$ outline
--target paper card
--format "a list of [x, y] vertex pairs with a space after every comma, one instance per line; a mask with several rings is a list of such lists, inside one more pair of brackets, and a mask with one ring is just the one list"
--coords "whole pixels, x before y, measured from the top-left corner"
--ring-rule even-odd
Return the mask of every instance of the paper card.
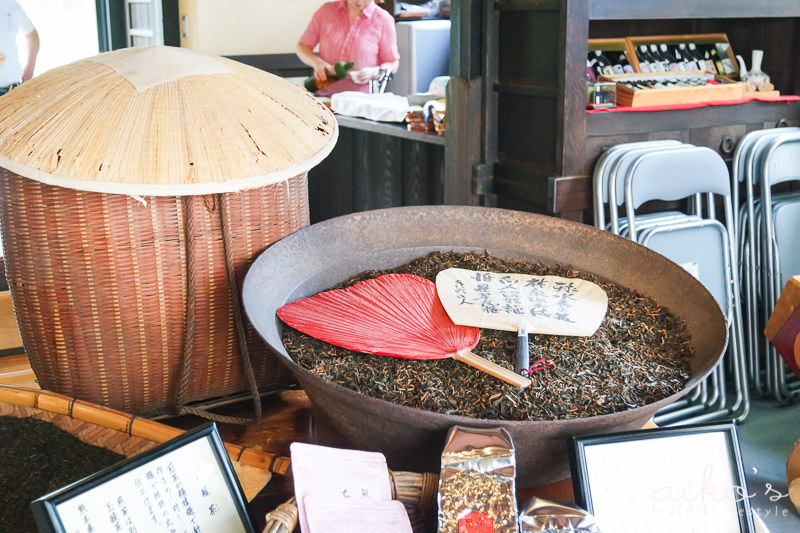
[[358, 499], [349, 500], [335, 499], [319, 496], [307, 496], [304, 501], [307, 514], [308, 533], [412, 533], [412, 529], [406, 509], [400, 501], [394, 500], [385, 501]]
[[746, 491], [738, 486], [731, 465], [733, 460], [728, 449], [725, 432], [708, 432], [666, 437], [599, 444], [586, 447], [586, 462], [591, 483], [592, 511], [601, 530], [625, 533], [637, 533], [646, 530], [653, 533], [698, 532], [738, 533], [742, 531], [740, 524], [740, 513], [744, 512], [737, 505]]
[[252, 533], [254, 529], [247, 513], [246, 504], [232, 465], [214, 424], [210, 423], [185, 433], [153, 448], [34, 500], [31, 507], [39, 531], [79, 533], [123, 531], [127, 532], [174, 531], [215, 531]]
[[437, 293], [446, 311], [455, 324], [517, 332], [523, 330], [530, 334], [590, 336], [597, 330], [606, 314], [608, 303], [607, 295], [601, 287], [587, 280], [554, 276], [535, 276], [523, 274], [486, 272], [455, 268], [448, 268], [438, 273], [436, 279]]
[[290, 447], [295, 496], [298, 503], [298, 517], [301, 529], [305, 533], [310, 531], [306, 516], [305, 499], [310, 496], [319, 496], [337, 502], [342, 502], [363, 499], [391, 501], [391, 483], [385, 458], [381, 453], [341, 449], [301, 443], [292, 443]]

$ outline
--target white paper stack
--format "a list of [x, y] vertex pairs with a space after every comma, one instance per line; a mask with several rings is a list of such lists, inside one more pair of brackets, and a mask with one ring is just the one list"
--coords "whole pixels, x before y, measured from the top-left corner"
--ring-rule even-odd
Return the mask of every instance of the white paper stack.
[[391, 482], [385, 457], [379, 453], [340, 449], [294, 442], [290, 447], [294, 487], [298, 510], [298, 519], [303, 533], [413, 533], [406, 510], [400, 501], [392, 500]]

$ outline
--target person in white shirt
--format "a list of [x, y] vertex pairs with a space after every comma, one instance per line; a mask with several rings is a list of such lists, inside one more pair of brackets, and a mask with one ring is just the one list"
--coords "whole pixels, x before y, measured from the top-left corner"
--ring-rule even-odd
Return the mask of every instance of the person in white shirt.
[[[40, 42], [38, 33], [28, 17], [16, 0], [0, 0], [0, 95], [5, 94], [8, 90], [22, 82], [26, 81], [33, 77], [36, 60], [38, 55]], [[27, 59], [23, 64], [20, 60], [17, 39], [20, 34], [24, 35], [27, 43]]]

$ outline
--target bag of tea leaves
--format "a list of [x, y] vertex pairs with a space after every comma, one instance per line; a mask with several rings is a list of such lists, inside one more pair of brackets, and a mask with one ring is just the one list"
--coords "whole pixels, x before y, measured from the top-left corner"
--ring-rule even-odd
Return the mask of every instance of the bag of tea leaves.
[[517, 533], [517, 513], [515, 489], [515, 452], [510, 435], [502, 428], [470, 428], [455, 426], [449, 432], [441, 458], [441, 469], [438, 496], [438, 532], [443, 533]]
[[601, 533], [596, 525], [594, 517], [582, 509], [572, 504], [559, 503], [535, 497], [526, 503], [520, 513], [519, 519], [521, 532], [560, 533]]

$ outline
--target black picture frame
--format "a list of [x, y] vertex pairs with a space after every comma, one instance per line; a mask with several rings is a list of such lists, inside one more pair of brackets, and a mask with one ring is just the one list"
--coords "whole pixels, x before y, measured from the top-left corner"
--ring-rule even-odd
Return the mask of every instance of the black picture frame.
[[[642, 430], [599, 435], [572, 437], [569, 448], [573, 487], [576, 503], [594, 515], [601, 530], [624, 533], [647, 531], [675, 531], [710, 531], [730, 533], [755, 533], [735, 423], [718, 423]], [[706, 529], [696, 527], [706, 522], [711, 526]]]
[[[30, 506], [40, 532], [59, 533], [89, 530], [88, 523], [99, 518], [99, 522], [92, 525], [94, 531], [114, 531], [118, 522], [126, 532], [132, 524], [139, 531], [163, 530], [159, 525], [197, 523], [210, 524], [225, 523], [225, 528], [220, 530], [256, 533], [248, 513], [242, 488], [214, 423], [207, 423], [134, 457], [125, 460], [34, 500]], [[150, 520], [146, 527], [142, 527], [142, 521]]]

